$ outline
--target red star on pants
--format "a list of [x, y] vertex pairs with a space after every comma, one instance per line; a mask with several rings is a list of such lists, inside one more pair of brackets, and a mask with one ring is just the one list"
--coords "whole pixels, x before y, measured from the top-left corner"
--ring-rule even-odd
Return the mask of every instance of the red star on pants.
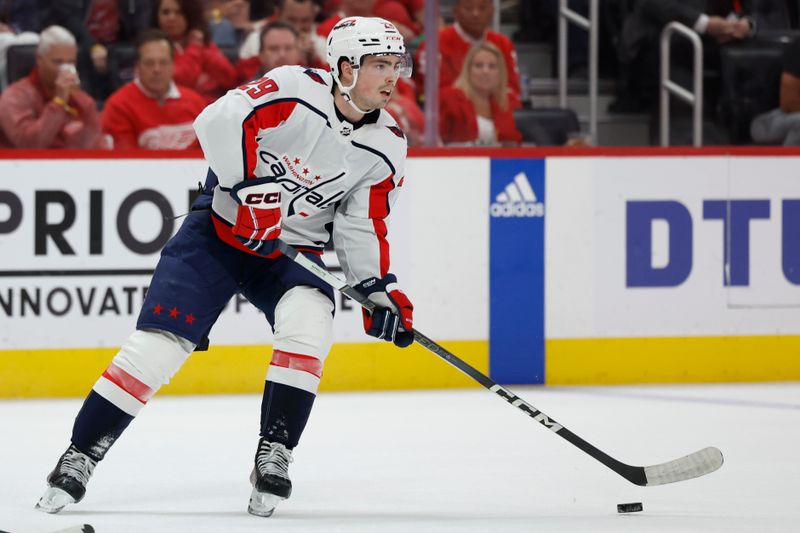
[[191, 325], [195, 319], [195, 318], [191, 313], [187, 315], [186, 314], [185, 321], [190, 325]]
[[160, 315], [163, 308], [162, 307], [160, 304], [158, 304], [154, 307], [153, 311], [155, 314], [159, 314]]
[[171, 318], [177, 318], [177, 316], [181, 313], [176, 309], [178, 308], [173, 307], [170, 311], [169, 313]]

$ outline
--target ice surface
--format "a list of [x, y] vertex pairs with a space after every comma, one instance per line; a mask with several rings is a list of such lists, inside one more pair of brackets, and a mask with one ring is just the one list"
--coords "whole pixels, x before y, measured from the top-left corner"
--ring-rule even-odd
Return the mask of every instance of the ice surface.
[[[248, 515], [249, 475], [257, 442], [260, 396], [155, 397], [97, 468], [84, 500], [56, 515], [46, 515], [32, 508], [45, 489], [45, 478], [65, 448], [80, 400], [28, 400], [0, 402], [0, 464], [5, 478], [0, 484], [0, 530], [29, 533], [48, 532], [83, 523], [92, 524], [98, 533], [285, 531], [294, 532], [526, 532], [799, 531], [800, 459], [800, 383], [572, 388], [510, 387], [517, 394], [602, 450], [629, 464], [651, 466], [712, 445], [722, 449], [726, 465], [706, 477], [658, 487], [636, 487], [484, 389], [413, 392], [321, 394], [290, 470], [295, 488], [291, 499], [281, 504], [273, 517], [264, 519]], [[643, 513], [617, 514], [616, 503], [643, 502]]]

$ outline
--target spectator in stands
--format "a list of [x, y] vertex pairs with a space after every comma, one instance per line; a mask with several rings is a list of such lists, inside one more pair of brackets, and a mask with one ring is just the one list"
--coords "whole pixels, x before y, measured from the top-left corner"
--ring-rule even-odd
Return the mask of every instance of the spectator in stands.
[[259, 20], [266, 19], [271, 22], [275, 17], [276, 5], [279, 0], [252, 0], [250, 10], [251, 8], [250, 16], [251, 20]]
[[[489, 30], [494, 14], [494, 0], [457, 0], [454, 7], [455, 23], [440, 30], [438, 43], [440, 56], [439, 87], [450, 87], [462, 71], [462, 65], [471, 46], [479, 42], [490, 42], [500, 50], [504, 59], [511, 104], [514, 108], [519, 107], [520, 83], [516, 52], [510, 39], [501, 33]], [[416, 63], [420, 67], [414, 69], [415, 73], [417, 94], [421, 97], [424, 92], [424, 83], [423, 74], [426, 69], [424, 57], [425, 43], [418, 48]]]
[[38, 33], [41, 29], [40, 22], [40, 9], [38, 0], [0, 0], [0, 91], [4, 90], [8, 83], [6, 64], [6, 52], [9, 47], [17, 45], [35, 45], [39, 39]]
[[338, 22], [344, 18], [354, 16], [370, 17], [374, 16], [374, 8], [375, 0], [341, 0], [338, 10], [332, 14], [317, 26], [317, 34], [326, 40], [329, 33]]
[[151, 16], [150, 0], [49, 0], [48, 7], [44, 10], [46, 23], [63, 25], [76, 37], [79, 49], [78, 58], [78, 70], [81, 76], [84, 88], [96, 99], [102, 101], [110, 94], [112, 88], [107, 65], [108, 47], [115, 44], [132, 42], [139, 32], [149, 27]]
[[95, 149], [103, 147], [99, 118], [95, 102], [88, 94], [80, 90], [80, 83], [75, 66], [77, 53], [76, 40], [68, 30], [59, 26], [50, 26], [42, 32], [37, 50], [36, 65], [28, 76], [10, 85], [0, 96], [0, 138], [0, 144], [17, 148], [40, 149], [54, 148]]
[[[756, 2], [745, 0], [639, 0], [633, 11], [625, 20], [619, 46], [619, 75], [617, 100], [612, 106], [611, 111], [630, 112], [645, 111], [653, 107], [657, 101], [660, 59], [660, 35], [665, 25], [672, 21], [677, 21], [693, 29], [704, 37], [704, 68], [708, 70], [716, 68], [719, 62], [719, 47], [728, 43], [739, 42], [753, 37], [757, 30], [788, 29], [788, 17], [784, 0], [760, 0]], [[693, 56], [684, 41], [678, 41], [673, 47], [671, 67], [679, 83], [690, 73]], [[713, 104], [717, 98], [716, 91], [706, 90], [705, 94]]]
[[43, 26], [41, 2], [45, 0], [0, 0], [0, 25], [6, 26], [8, 31], [17, 34], [25, 32], [39, 33]]
[[420, 36], [423, 30], [424, 12], [424, 0], [376, 0], [373, 10], [374, 16], [386, 19], [393, 23], [404, 38], [405, 42], [415, 46], [418, 44], [415, 40]]
[[766, 144], [782, 144], [786, 146], [800, 146], [800, 38], [796, 38], [785, 47], [783, 54], [783, 69], [780, 85], [780, 107], [755, 117], [751, 125], [751, 136], [755, 142]]
[[111, 95], [103, 111], [102, 122], [104, 132], [112, 136], [114, 149], [175, 149], [200, 148], [193, 129], [193, 122], [206, 105], [206, 99], [190, 88], [178, 85], [173, 81], [174, 63], [174, 51], [172, 42], [164, 32], [151, 28], [141, 33], [137, 40], [137, 57], [134, 81], [127, 84]]
[[[403, 36], [406, 44], [416, 46], [412, 41], [419, 36], [422, 26], [424, 7], [424, 0], [375, 0], [369, 9], [369, 14], [360, 16], [374, 16], [386, 19], [393, 23]], [[361, 6], [342, 6], [349, 2], [338, 0], [323, 1], [325, 13], [329, 14], [332, 18], [329, 30], [342, 18], [337, 14], [350, 9], [363, 10], [367, 7], [365, 2], [358, 2]], [[352, 13], [345, 16], [353, 16]]]
[[460, 73], [451, 87], [443, 88], [440, 93], [439, 112], [439, 126], [441, 139], [444, 144], [493, 145], [518, 145], [522, 140], [521, 133], [516, 129], [507, 81], [508, 74], [503, 54], [498, 47], [488, 41], [478, 41], [467, 52]]
[[279, 4], [279, 19], [293, 26], [299, 35], [299, 46], [303, 64], [316, 68], [329, 69], [326, 58], [326, 37], [319, 36], [316, 32], [317, 26], [315, 22], [316, 17], [319, 12], [319, 6], [311, 0], [281, 0]]
[[240, 59], [236, 66], [239, 82], [241, 83], [261, 77], [267, 72], [279, 66], [288, 65], [296, 65], [300, 63], [301, 56], [299, 46], [299, 37], [297, 31], [287, 23], [280, 21], [270, 23], [263, 27], [260, 33], [261, 37], [261, 47], [259, 55], [246, 59]]
[[[277, 19], [292, 26], [298, 34], [299, 38], [298, 45], [300, 52], [300, 64], [314, 68], [329, 69], [325, 58], [326, 51], [325, 38], [316, 33], [315, 17], [318, 12], [318, 6], [311, 0], [281, 0], [278, 5]], [[260, 31], [255, 31], [247, 38], [240, 51], [240, 59], [246, 59], [258, 55], [261, 49]]]
[[209, 25], [211, 34], [211, 40], [220, 47], [240, 47], [249, 34], [262, 25], [250, 20], [250, 0], [220, 0], [217, 8], [213, 10]]
[[207, 102], [211, 102], [236, 85], [236, 69], [215, 44], [209, 40], [209, 31], [200, 0], [154, 0], [154, 26], [164, 31], [172, 41], [174, 52], [174, 82], [193, 89], [205, 97]]

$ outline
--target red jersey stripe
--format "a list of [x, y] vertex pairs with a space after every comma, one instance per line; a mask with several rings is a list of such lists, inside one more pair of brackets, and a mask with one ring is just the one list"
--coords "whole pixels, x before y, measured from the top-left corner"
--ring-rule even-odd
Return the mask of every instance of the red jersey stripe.
[[104, 372], [102, 376], [112, 382], [145, 405], [149, 399], [154, 395], [156, 391], [121, 368], [111, 363]]
[[389, 243], [386, 237], [388, 232], [388, 231], [385, 221], [381, 219], [373, 219], [373, 227], [378, 238], [379, 252], [379, 259], [380, 277], [383, 278], [388, 273], [390, 260], [389, 253]]
[[390, 210], [388, 197], [390, 192], [394, 189], [395, 185], [393, 180], [394, 174], [390, 174], [386, 179], [371, 187], [370, 191], [369, 206], [369, 216], [373, 221], [373, 227], [378, 240], [380, 277], [384, 276], [388, 273], [389, 267], [389, 244], [386, 238], [388, 232], [386, 224], [384, 220], [389, 214]]
[[293, 101], [282, 101], [278, 100], [266, 104], [253, 110], [243, 123], [243, 145], [246, 174], [243, 179], [249, 179], [253, 177], [258, 160], [258, 144], [256, 140], [259, 135], [260, 130], [276, 127], [284, 121], [291, 115], [297, 104]]
[[321, 379], [323, 363], [318, 359], [311, 356], [287, 352], [275, 349], [272, 356], [271, 365], [286, 368], [303, 371], [311, 374]]
[[394, 189], [395, 185], [393, 181], [394, 174], [390, 174], [387, 178], [370, 188], [369, 207], [369, 217], [375, 219], [381, 219], [386, 218], [390, 213], [388, 195]]

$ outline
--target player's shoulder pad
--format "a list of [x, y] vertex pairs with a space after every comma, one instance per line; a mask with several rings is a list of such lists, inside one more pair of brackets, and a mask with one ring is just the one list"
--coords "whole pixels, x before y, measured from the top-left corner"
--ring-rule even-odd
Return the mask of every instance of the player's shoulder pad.
[[298, 95], [302, 93], [300, 75], [297, 71], [298, 67], [290, 66], [282, 66], [271, 70], [261, 77], [247, 82], [237, 87], [233, 92], [246, 97], [254, 106], [271, 100], [289, 98], [298, 98]]
[[[330, 100], [332, 79], [329, 73], [323, 70], [293, 65], [287, 65], [273, 69], [265, 74], [262, 79], [268, 78], [274, 81], [277, 86], [273, 98], [290, 98], [302, 100], [317, 107]], [[257, 80], [250, 83], [250, 86], [258, 85]]]
[[407, 152], [407, 139], [405, 133], [400, 127], [392, 116], [385, 110], [381, 110], [378, 119], [375, 123], [368, 125], [369, 131], [369, 135], [362, 138], [364, 143], [369, 145], [386, 156], [395, 168], [403, 168]]

